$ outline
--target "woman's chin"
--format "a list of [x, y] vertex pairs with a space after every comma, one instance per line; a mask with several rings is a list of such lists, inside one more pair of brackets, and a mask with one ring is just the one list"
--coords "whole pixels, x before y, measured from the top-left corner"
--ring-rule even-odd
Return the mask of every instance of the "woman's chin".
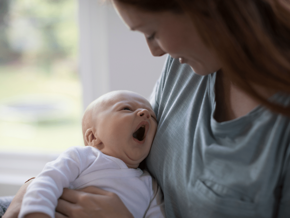
[[205, 67], [202, 65], [194, 63], [193, 64], [189, 62], [187, 63], [195, 73], [199, 75], [204, 76], [211, 74], [219, 70], [218, 69], [217, 67], [217, 70], [213, 69], [209, 69]]
[[212, 72], [204, 69], [197, 68], [196, 66], [191, 66], [190, 64], [191, 69], [197, 74], [203, 76], [205, 76], [213, 73], [216, 71]]

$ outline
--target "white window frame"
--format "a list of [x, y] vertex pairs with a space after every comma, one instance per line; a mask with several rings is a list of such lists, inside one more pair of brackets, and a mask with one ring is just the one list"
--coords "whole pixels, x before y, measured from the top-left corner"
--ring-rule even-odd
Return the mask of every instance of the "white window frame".
[[83, 90], [83, 104], [85, 109], [90, 102], [105, 93], [109, 91], [109, 77], [108, 54], [108, 46], [107, 15], [108, 12], [107, 7], [100, 6], [100, 2], [96, 0], [78, 0], [79, 15], [80, 51], [80, 73]]

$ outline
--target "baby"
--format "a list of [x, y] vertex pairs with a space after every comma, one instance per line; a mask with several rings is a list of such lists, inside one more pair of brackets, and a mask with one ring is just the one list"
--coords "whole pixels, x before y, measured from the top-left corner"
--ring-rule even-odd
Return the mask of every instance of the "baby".
[[89, 186], [96, 186], [103, 189], [117, 194], [134, 217], [164, 217], [163, 212], [163, 206], [161, 192], [156, 183], [149, 173], [138, 168], [139, 164], [145, 159], [148, 154], [156, 132], [157, 126], [156, 118], [149, 102], [141, 96], [135, 93], [128, 91], [116, 91], [105, 94], [89, 105], [84, 114], [82, 122], [82, 129], [85, 147], [73, 147], [64, 152], [54, 161], [47, 163], [43, 170], [28, 187], [23, 200], [19, 217], [22, 218], [29, 214], [32, 218], [34, 213], [41, 213], [45, 217], [55, 217], [55, 210], [58, 198], [60, 197], [64, 188], [78, 189]]

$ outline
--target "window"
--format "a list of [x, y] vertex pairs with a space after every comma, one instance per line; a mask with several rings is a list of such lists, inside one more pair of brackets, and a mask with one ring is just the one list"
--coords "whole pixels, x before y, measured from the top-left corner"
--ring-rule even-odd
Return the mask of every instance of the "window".
[[82, 112], [82, 106], [81, 87], [78, 74], [78, 60], [77, 53], [78, 47], [77, 2], [72, 0], [60, 0], [56, 1], [46, 0], [1, 0], [0, 5], [0, 127], [0, 151], [37, 151], [53, 153], [58, 153], [69, 147], [83, 144], [80, 123]]

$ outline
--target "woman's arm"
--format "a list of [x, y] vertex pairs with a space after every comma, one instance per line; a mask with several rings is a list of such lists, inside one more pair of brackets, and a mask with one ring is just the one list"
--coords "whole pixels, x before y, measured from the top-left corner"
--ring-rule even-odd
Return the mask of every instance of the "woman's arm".
[[281, 197], [279, 205], [278, 215], [277, 218], [286, 218], [290, 217], [290, 146], [289, 144], [288, 149], [285, 155], [286, 159], [285, 167], [283, 170], [283, 182], [282, 186]]
[[132, 214], [129, 211], [124, 204], [116, 194], [92, 186], [77, 190], [65, 189], [61, 197], [58, 201], [55, 217], [58, 218], [62, 218], [66, 217], [73, 218], [80, 218], [78, 217], [87, 218], [96, 218], [94, 217], [103, 218], [113, 218], [117, 217], [122, 218], [133, 218]]
[[[133, 218], [132, 214], [128, 210], [120, 199], [116, 194], [94, 187], [87, 187], [80, 190], [76, 190], [64, 189], [63, 193], [61, 197], [58, 201], [55, 217], [58, 218], [62, 218], [67, 217], [71, 218], [78, 217], [86, 218], [93, 217], [104, 217], [108, 218], [113, 217], [120, 217]], [[4, 218], [17, 218], [21, 208], [22, 200], [27, 188], [31, 181], [29, 181], [22, 186], [17, 193], [11, 203], [3, 217]]]
[[13, 199], [7, 210], [3, 216], [3, 218], [17, 218], [20, 211], [21, 206], [23, 197], [29, 184], [33, 181], [31, 180], [22, 185], [22, 186], [17, 193]]

